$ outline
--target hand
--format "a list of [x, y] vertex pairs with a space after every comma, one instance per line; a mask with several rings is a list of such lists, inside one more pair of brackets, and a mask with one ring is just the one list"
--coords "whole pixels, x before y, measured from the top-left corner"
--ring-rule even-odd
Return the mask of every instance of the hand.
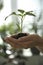
[[5, 42], [9, 43], [10, 44], [15, 48], [28, 48], [35, 47], [39, 49], [39, 50], [43, 50], [43, 38], [42, 38], [38, 35], [33, 34], [29, 34], [29, 35], [22, 37], [21, 37], [17, 39], [13, 38], [12, 36], [8, 37], [5, 38]]
[[[14, 48], [21, 48], [24, 47], [20, 45], [22, 44], [18, 44], [17, 39], [19, 39], [21, 37], [29, 35], [29, 33], [20, 33], [13, 35], [9, 37], [4, 38], [3, 41], [4, 41], [11, 44]], [[13, 42], [13, 38], [14, 40], [17, 42]], [[11, 39], [12, 37], [12, 41]]]

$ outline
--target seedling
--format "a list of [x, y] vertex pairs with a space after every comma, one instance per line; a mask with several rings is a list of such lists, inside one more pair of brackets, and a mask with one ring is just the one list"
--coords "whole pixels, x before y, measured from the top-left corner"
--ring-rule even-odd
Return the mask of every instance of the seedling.
[[18, 24], [17, 25], [20, 29], [21, 34], [23, 31], [23, 22], [26, 15], [30, 16], [34, 16], [36, 15], [32, 12], [34, 11], [27, 11], [27, 12], [23, 10], [19, 9], [16, 11], [19, 13], [13, 12], [4, 19], [6, 20], [9, 16], [13, 15], [16, 16], [20, 18], [20, 23], [21, 21], [20, 26], [21, 24], [20, 28]]

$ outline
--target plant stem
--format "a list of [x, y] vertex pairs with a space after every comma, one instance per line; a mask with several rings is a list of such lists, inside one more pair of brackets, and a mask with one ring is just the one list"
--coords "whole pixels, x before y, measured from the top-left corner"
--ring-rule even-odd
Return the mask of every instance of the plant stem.
[[23, 30], [23, 17], [22, 15], [21, 22], [21, 34]]

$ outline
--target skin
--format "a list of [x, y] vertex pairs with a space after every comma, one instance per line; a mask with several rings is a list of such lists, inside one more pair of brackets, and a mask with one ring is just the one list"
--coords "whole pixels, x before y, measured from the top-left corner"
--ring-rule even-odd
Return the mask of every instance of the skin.
[[[35, 47], [42, 52], [43, 52], [43, 38], [38, 35], [32, 34], [28, 34], [27, 36], [21, 37], [18, 39], [13, 38], [12, 36], [8, 37], [7, 37], [3, 40], [11, 45], [13, 46], [11, 47], [18, 48], [30, 48]], [[15, 34], [14, 36], [16, 36]]]

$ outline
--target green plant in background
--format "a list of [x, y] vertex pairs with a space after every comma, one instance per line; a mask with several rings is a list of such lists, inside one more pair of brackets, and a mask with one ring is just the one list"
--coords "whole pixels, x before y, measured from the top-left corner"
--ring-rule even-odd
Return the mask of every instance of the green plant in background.
[[0, 34], [3, 39], [6, 35], [7, 27], [6, 25], [2, 25], [1, 27], [0, 25]]
[[11, 35], [15, 33], [15, 27], [14, 22], [11, 22], [11, 23], [7, 25], [7, 31], [10, 33], [8, 34], [12, 34]]
[[[42, 23], [41, 25], [38, 25], [42, 17], [42, 11], [41, 11], [37, 19], [37, 17], [34, 17], [34, 19], [33, 23], [31, 23], [32, 28], [31, 28], [28, 30], [32, 32], [33, 30], [35, 34], [37, 34], [39, 29], [40, 31], [43, 27]], [[43, 35], [42, 36], [43, 32], [43, 29], [42, 31], [42, 35], [41, 33], [42, 37]]]
[[[1, 27], [0, 25], [0, 35], [3, 41], [3, 38], [7, 36], [6, 32], [7, 30], [7, 26], [6, 25], [2, 25]], [[6, 47], [5, 42], [1, 42], [4, 43], [0, 45], [0, 48], [2, 48], [4, 52], [5, 55], [6, 53]]]
[[[15, 31], [14, 30], [14, 26], [12, 21], [11, 23], [7, 25], [3, 24], [4, 25], [0, 26], [0, 36], [3, 42], [0, 42], [1, 43], [0, 46], [0, 57], [4, 58], [5, 59], [6, 57], [7, 61], [4, 61], [2, 64], [3, 65], [5, 65], [10, 62], [7, 62], [9, 61], [9, 57], [8, 56], [10, 55], [6, 53], [7, 49], [8, 51], [12, 50], [11, 48], [10, 50], [6, 48], [9, 47], [3, 40], [3, 38], [7, 36], [7, 32], [9, 32], [9, 34], [13, 34]], [[1, 50], [2, 50], [2, 51], [1, 52]], [[2, 60], [3, 62], [3, 59]]]
[[37, 34], [38, 28], [38, 22], [36, 22], [35, 16], [34, 19], [33, 23], [31, 23], [31, 25], [32, 27], [28, 30], [32, 32], [33, 30], [35, 34]]
[[[11, 34], [15, 33], [14, 26], [13, 22], [12, 22], [8, 25], [2, 24], [4, 25], [0, 26], [0, 36], [2, 39], [2, 40], [9, 34]], [[6, 48], [7, 50], [6, 44], [3, 40], [2, 45], [3, 46], [0, 46], [2, 48]], [[9, 32], [9, 33], [8, 34], [8, 32]], [[6, 51], [5, 50], [5, 52], [6, 52]]]
[[28, 15], [33, 16], [34, 16], [36, 15], [32, 12], [34, 11], [29, 11], [25, 12], [24, 10], [18, 9], [17, 12], [19, 13], [13, 12], [4, 19], [6, 20], [9, 16], [13, 15], [18, 16], [20, 19], [20, 24], [18, 23], [16, 24], [19, 29], [18, 32], [20, 29], [20, 32], [23, 32], [23, 22], [26, 15], [30, 16]]
[[[7, 33], [8, 31], [10, 35], [11, 34], [15, 33], [13, 22], [12, 22], [8, 25], [2, 24], [4, 25], [0, 26], [0, 36], [2, 39], [2, 41], [4, 37], [5, 38], [6, 37], [8, 33]], [[5, 53], [7, 48], [6, 45], [6, 44], [3, 40], [2, 44], [0, 44], [0, 48], [3, 49], [4, 49]]]
[[3, 0], [0, 0], [0, 11], [3, 7]]

